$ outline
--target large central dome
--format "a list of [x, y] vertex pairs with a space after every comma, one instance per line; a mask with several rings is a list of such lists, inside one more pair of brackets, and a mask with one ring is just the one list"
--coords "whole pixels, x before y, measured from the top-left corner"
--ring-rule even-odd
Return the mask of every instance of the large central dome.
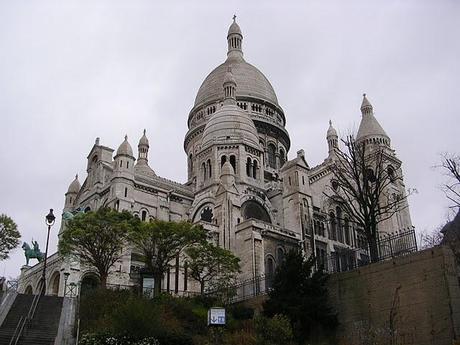
[[278, 106], [277, 96], [272, 86], [266, 77], [255, 67], [244, 60], [242, 56], [229, 56], [225, 62], [213, 70], [206, 78], [202, 84], [197, 94], [195, 101], [195, 106], [213, 100], [219, 100], [223, 98], [223, 91], [221, 86], [223, 82], [227, 70], [230, 66], [238, 87], [236, 97], [241, 98], [247, 97], [261, 99]]
[[197, 94], [195, 101], [195, 106], [208, 102], [223, 99], [223, 94], [222, 85], [226, 72], [230, 67], [238, 86], [237, 95], [237, 99], [246, 98], [254, 98], [262, 100], [278, 106], [278, 101], [276, 95], [272, 86], [266, 77], [255, 67], [244, 60], [242, 49], [242, 42], [243, 38], [241, 30], [235, 19], [228, 31], [227, 37], [228, 47], [227, 60], [222, 64], [213, 70], [206, 78], [202, 84]]

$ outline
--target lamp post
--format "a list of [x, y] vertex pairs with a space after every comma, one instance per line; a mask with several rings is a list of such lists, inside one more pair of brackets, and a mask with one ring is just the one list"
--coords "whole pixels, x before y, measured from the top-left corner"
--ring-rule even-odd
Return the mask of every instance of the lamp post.
[[42, 292], [43, 296], [46, 292], [46, 275], [47, 257], [48, 253], [49, 237], [51, 226], [54, 225], [55, 219], [55, 217], [53, 213], [53, 209], [50, 209], [50, 211], [47, 216], [46, 214], [45, 220], [45, 224], [46, 223], [48, 227], [47, 238], [45, 254], [44, 261], [42, 277], [43, 285]]

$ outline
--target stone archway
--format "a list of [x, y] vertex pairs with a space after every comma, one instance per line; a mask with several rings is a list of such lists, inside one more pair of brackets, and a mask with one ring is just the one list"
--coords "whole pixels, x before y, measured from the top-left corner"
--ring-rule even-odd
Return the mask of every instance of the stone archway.
[[25, 290], [24, 294], [31, 295], [29, 294], [33, 294], [33, 289], [31, 285], [28, 285]]
[[50, 295], [56, 296], [59, 294], [60, 280], [60, 276], [59, 272], [55, 272], [51, 277], [48, 289]]
[[98, 276], [94, 273], [87, 273], [82, 277], [81, 282], [81, 295], [92, 291], [96, 289], [100, 286], [100, 280]]

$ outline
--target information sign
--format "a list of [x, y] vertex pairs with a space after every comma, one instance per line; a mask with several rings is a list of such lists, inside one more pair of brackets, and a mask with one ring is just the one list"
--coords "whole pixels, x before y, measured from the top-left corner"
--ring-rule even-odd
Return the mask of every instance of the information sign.
[[225, 308], [210, 308], [208, 311], [208, 326], [224, 326], [226, 323], [226, 313]]

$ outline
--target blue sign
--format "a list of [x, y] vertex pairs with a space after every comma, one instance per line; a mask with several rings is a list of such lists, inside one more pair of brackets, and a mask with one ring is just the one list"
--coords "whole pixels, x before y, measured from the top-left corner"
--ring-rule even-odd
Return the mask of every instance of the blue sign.
[[226, 323], [226, 312], [224, 308], [212, 308], [208, 310], [208, 326], [224, 326]]

